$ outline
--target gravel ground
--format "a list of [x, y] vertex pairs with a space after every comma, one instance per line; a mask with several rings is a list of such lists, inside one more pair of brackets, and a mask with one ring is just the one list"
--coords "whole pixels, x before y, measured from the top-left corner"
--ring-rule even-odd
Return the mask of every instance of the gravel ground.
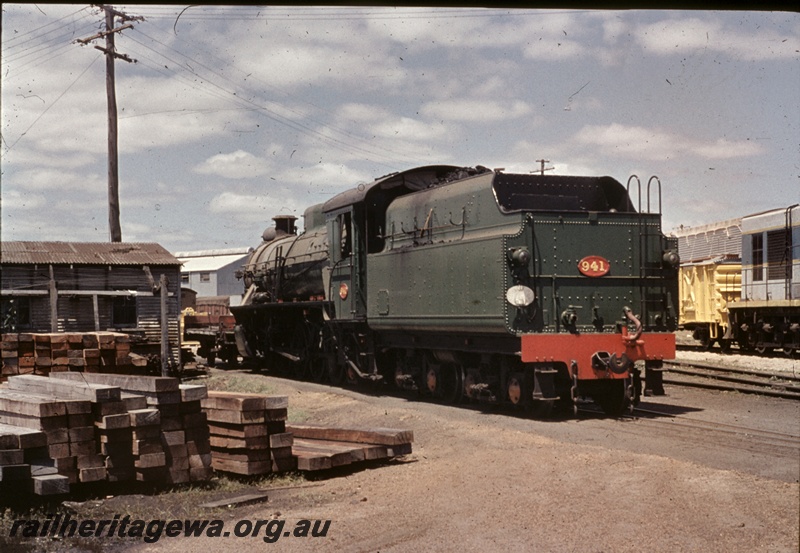
[[[616, 419], [590, 414], [541, 421], [473, 406], [451, 407], [376, 393], [341, 389], [236, 370], [214, 369], [213, 378], [230, 379], [243, 389], [290, 396], [289, 420], [333, 425], [409, 428], [415, 432], [414, 453], [396, 460], [336, 470], [299, 481], [257, 482], [258, 486], [280, 485], [265, 503], [228, 509], [200, 509], [198, 503], [229, 495], [224, 490], [110, 497], [99, 502], [106, 513], [146, 513], [154, 518], [221, 519], [231, 537], [167, 538], [151, 544], [135, 540], [85, 539], [79, 551], [138, 552], [318, 551], [443, 552], [529, 551], [544, 552], [798, 552], [800, 539], [800, 402], [732, 393], [668, 387], [666, 396], [644, 398], [641, 408], [672, 413], [654, 418]], [[232, 531], [238, 521], [274, 520], [271, 531], [284, 521], [276, 543], [265, 543], [265, 529], [258, 537], [236, 538]], [[741, 364], [764, 367], [760, 358], [683, 351], [680, 358]], [[302, 520], [331, 521], [326, 536], [305, 538], [282, 535]], [[48, 543], [47, 551], [76, 551], [74, 543]], [[22, 541], [8, 551], [40, 551], [39, 544]], [[768, 370], [776, 370], [774, 360], [792, 371], [798, 360], [770, 359]]]
[[[213, 513], [231, 526], [241, 519], [284, 519], [289, 530], [301, 519], [332, 521], [326, 537], [308, 538], [280, 537], [281, 551], [479, 552], [492, 551], [614, 552], [639, 551], [797, 552], [799, 547], [800, 493], [800, 447], [790, 446], [789, 455], [777, 456], [722, 439], [707, 440], [687, 429], [669, 433], [647, 421], [624, 421], [593, 416], [539, 421], [472, 408], [450, 407], [242, 373], [242, 378], [268, 382], [275, 392], [290, 395], [290, 419], [338, 425], [406, 427], [415, 431], [414, 453], [399, 461], [335, 473], [315, 487], [274, 492], [266, 504]], [[695, 416], [700, 410], [704, 419], [747, 420], [750, 427], [782, 418], [800, 419], [797, 403], [683, 389], [655, 401]], [[259, 538], [166, 538], [155, 544], [130, 544], [127, 551], [263, 551], [276, 548]], [[785, 431], [798, 435], [796, 422]]]
[[694, 362], [698, 362], [721, 365], [772, 372], [788, 373], [800, 377], [800, 359], [786, 357], [779, 355], [764, 357], [753, 355], [727, 354], [713, 352], [679, 351], [676, 359]]

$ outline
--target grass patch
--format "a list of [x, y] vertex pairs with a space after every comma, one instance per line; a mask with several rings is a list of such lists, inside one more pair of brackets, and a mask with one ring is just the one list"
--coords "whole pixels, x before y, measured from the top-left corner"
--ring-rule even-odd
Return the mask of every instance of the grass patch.
[[275, 389], [262, 379], [256, 379], [236, 375], [220, 374], [213, 374], [204, 382], [209, 390], [245, 393], [253, 393], [267, 395], [276, 395]]

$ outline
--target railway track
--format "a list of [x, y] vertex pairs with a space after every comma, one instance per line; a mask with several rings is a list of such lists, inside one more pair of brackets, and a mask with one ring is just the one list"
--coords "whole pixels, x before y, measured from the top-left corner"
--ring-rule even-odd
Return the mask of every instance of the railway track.
[[797, 350], [793, 349], [788, 352], [780, 348], [772, 348], [762, 351], [741, 349], [738, 345], [730, 345], [728, 350], [722, 349], [719, 345], [707, 346], [696, 343], [692, 344], [688, 343], [677, 343], [676, 348], [680, 351], [688, 351], [705, 353], [706, 352], [732, 354], [766, 358], [784, 358], [795, 359], [800, 358], [800, 354]]
[[[715, 421], [699, 419], [664, 410], [637, 408], [631, 414], [620, 415], [619, 420], [623, 422], [631, 422], [658, 430], [659, 435], [671, 435], [686, 441], [706, 445], [713, 445], [761, 454], [768, 453], [774, 456], [796, 460], [800, 454], [800, 436], [792, 434]], [[590, 404], [579, 408], [580, 413], [591, 416], [606, 417], [600, 409]]]
[[750, 393], [795, 400], [800, 400], [800, 375], [786, 372], [773, 372], [729, 367], [693, 362], [678, 361], [664, 363], [669, 370], [664, 379], [664, 383], [675, 386], [684, 386], [744, 393]]
[[800, 454], [800, 436], [788, 433], [779, 432], [714, 421], [704, 420], [658, 410], [636, 408], [631, 416], [627, 414], [626, 418], [634, 419], [649, 426], [658, 427], [661, 432], [672, 432], [684, 438], [707, 444], [711, 443], [733, 448], [761, 453], [768, 452], [777, 456], [794, 459]]

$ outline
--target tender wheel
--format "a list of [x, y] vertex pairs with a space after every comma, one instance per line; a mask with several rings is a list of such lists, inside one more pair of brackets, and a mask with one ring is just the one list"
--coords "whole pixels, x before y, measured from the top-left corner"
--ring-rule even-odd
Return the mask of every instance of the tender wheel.
[[721, 350], [724, 353], [728, 353], [731, 351], [732, 341], [728, 339], [720, 339], [719, 342]]
[[794, 356], [798, 349], [794, 346], [785, 346], [782, 348], [783, 352], [786, 356], [790, 358]]
[[507, 385], [507, 393], [509, 402], [515, 407], [521, 405], [523, 401], [523, 385], [522, 380], [519, 375], [516, 374], [509, 377]]
[[452, 404], [460, 402], [463, 394], [463, 370], [459, 365], [451, 364], [447, 364], [442, 366], [440, 370], [438, 395], [444, 402]]
[[759, 345], [754, 348], [756, 352], [760, 355], [764, 355], [773, 353], [773, 348], [762, 345]]
[[438, 387], [438, 373], [437, 369], [430, 365], [425, 372], [424, 386], [423, 388], [427, 396], [428, 395], [435, 395], [437, 391]]

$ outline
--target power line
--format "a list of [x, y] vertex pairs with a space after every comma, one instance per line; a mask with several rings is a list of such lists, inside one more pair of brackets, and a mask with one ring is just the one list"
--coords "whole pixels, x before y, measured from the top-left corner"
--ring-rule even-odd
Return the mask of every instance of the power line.
[[64, 91], [52, 102], [47, 106], [33, 122], [17, 139], [14, 143], [7, 147], [7, 152], [11, 150], [31, 129], [66, 93], [70, 90], [91, 67], [99, 58], [97, 55], [92, 61]]
[[[23, 33], [17, 34], [6, 40], [2, 41], [2, 45], [6, 48], [10, 44], [27, 36], [37, 32], [43, 29], [56, 24], [61, 21], [73, 16], [78, 13], [87, 11], [89, 7], [84, 7], [73, 12], [39, 27], [30, 30]], [[45, 35], [53, 31], [48, 31], [48, 32], [38, 35], [24, 41], [35, 40], [41, 36]], [[85, 13], [81, 18], [89, 17], [91, 14]], [[65, 24], [58, 29], [66, 27]]]
[[[153, 49], [135, 38], [130, 38], [135, 42], [163, 57], [175, 65], [194, 75], [205, 84], [217, 90], [223, 96], [216, 96], [235, 103], [249, 106], [271, 120], [334, 146], [341, 150], [360, 155], [376, 156], [384, 159], [388, 158], [372, 149], [363, 148], [355, 144], [344, 142], [334, 136], [329, 136], [318, 130], [303, 123], [291, 119], [278, 113], [274, 110], [245, 98], [235, 90], [237, 85], [227, 78], [205, 64], [175, 50], [158, 40], [143, 33], [137, 29], [138, 33], [186, 58], [195, 65], [205, 69], [231, 87], [233, 89], [227, 89], [222, 85], [216, 83], [207, 77], [202, 75], [190, 66], [184, 64]], [[389, 153], [395, 153], [388, 150], [378, 147]], [[377, 163], [388, 166], [388, 165], [372, 159]], [[192, 82], [191, 86], [198, 88]], [[331, 127], [319, 123], [327, 128]], [[363, 138], [357, 140], [364, 142]]]

